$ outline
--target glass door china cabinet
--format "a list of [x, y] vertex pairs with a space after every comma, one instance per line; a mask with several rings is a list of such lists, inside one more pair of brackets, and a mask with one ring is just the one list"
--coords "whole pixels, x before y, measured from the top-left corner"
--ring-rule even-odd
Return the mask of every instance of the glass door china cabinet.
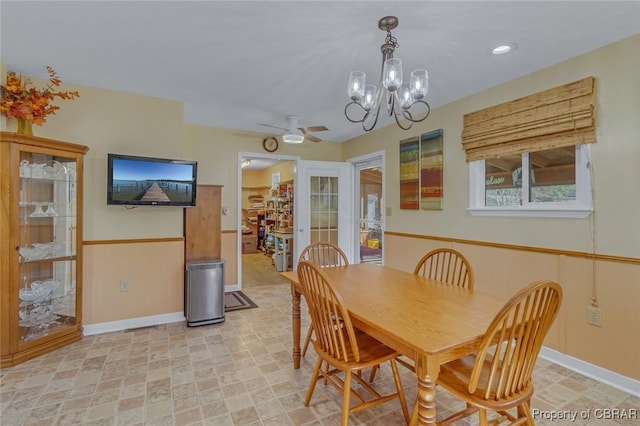
[[89, 149], [85, 146], [2, 131], [0, 142], [0, 192], [1, 198], [0, 221], [1, 228], [0, 255], [1, 299], [0, 366], [5, 367], [20, 363], [82, 338], [82, 184], [83, 156]]

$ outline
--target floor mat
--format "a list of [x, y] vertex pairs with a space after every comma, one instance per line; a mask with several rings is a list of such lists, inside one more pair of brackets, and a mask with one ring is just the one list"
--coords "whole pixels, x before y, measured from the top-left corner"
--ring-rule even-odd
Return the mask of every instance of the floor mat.
[[225, 293], [225, 312], [259, 307], [247, 296], [241, 291], [235, 291], [231, 292]]

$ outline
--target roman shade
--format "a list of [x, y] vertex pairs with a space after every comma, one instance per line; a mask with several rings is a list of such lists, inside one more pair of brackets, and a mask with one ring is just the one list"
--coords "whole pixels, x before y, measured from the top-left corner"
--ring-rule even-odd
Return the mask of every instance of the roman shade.
[[543, 91], [535, 94], [466, 114], [463, 122], [462, 143], [467, 162], [493, 158], [526, 152], [533, 152], [595, 142], [594, 91], [595, 77], [588, 77], [581, 80]]

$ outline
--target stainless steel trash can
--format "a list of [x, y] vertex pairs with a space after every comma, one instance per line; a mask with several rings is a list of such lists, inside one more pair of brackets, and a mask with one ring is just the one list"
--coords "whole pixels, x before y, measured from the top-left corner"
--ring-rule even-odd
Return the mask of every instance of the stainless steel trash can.
[[185, 305], [184, 310], [187, 323], [188, 326], [198, 326], [219, 323], [225, 321], [224, 296], [224, 273], [225, 261], [217, 259], [215, 260], [195, 261], [186, 263], [185, 289]]

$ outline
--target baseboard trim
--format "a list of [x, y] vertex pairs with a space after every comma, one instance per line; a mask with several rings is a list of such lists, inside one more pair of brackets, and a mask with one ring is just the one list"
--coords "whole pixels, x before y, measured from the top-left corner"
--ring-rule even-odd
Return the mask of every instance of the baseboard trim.
[[555, 364], [559, 365], [588, 377], [616, 388], [637, 397], [640, 397], [640, 381], [600, 367], [570, 356], [549, 348], [543, 347], [540, 352], [540, 357]]
[[172, 313], [122, 320], [100, 323], [83, 325], [83, 334], [87, 336], [136, 328], [145, 327], [169, 323], [185, 321], [184, 312], [175, 312]]

